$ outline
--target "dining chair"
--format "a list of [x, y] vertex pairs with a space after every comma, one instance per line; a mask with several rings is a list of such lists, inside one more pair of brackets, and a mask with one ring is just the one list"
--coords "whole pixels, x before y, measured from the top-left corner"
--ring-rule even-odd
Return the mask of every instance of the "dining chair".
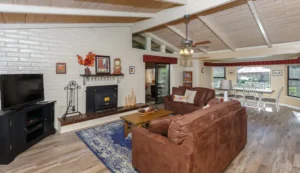
[[[241, 91], [236, 88], [241, 88], [241, 86], [236, 85], [234, 86], [233, 87], [230, 92], [232, 96], [232, 97], [231, 99], [240, 101], [242, 105], [243, 106], [244, 106], [245, 98], [244, 91]], [[242, 87], [243, 89], [243, 86]]]
[[284, 88], [285, 87], [281, 87], [279, 91], [277, 93], [276, 99], [272, 98], [262, 98], [262, 100], [264, 108], [266, 107], [266, 104], [274, 104], [275, 102], [276, 110], [278, 112], [280, 111], [280, 107], [279, 102], [281, 94]]
[[260, 106], [259, 103], [256, 98], [257, 98], [257, 90], [256, 86], [250, 85], [246, 85], [243, 90], [244, 91], [245, 101], [245, 106], [248, 107], [259, 109]]

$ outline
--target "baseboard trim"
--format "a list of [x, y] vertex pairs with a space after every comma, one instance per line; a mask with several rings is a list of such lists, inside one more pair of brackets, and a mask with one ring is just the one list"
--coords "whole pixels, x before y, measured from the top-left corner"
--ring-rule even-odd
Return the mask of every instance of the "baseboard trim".
[[278, 105], [283, 106], [295, 109], [300, 110], [300, 107], [298, 107], [286, 104], [280, 104]]

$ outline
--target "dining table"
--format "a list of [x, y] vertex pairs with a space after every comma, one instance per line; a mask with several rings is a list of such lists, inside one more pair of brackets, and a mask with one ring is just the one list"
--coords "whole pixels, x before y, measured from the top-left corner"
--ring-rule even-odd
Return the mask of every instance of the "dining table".
[[237, 87], [233, 87], [233, 90], [235, 90], [239, 92], [243, 92], [244, 90], [247, 91], [254, 91], [259, 94], [258, 95], [259, 101], [258, 99], [259, 105], [259, 112], [262, 108], [262, 100], [263, 94], [271, 94], [275, 92], [275, 90], [269, 89], [261, 89], [249, 88]]

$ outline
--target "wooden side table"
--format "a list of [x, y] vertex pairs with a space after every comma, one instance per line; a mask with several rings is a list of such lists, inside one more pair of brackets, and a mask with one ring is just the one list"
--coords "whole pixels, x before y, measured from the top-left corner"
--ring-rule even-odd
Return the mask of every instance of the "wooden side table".
[[124, 137], [127, 137], [130, 132], [131, 126], [141, 127], [141, 126], [150, 122], [151, 120], [159, 118], [168, 116], [172, 114], [174, 112], [162, 109], [160, 109], [155, 112], [155, 113], [143, 116], [139, 113], [135, 113], [120, 117], [120, 118], [124, 120]]

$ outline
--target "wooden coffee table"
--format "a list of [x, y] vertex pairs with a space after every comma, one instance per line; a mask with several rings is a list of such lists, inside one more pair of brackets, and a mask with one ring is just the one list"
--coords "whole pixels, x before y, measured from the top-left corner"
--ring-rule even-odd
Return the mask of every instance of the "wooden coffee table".
[[120, 117], [120, 118], [124, 120], [124, 136], [127, 137], [130, 130], [131, 126], [135, 126], [140, 127], [144, 124], [149, 123], [151, 120], [159, 118], [168, 116], [172, 114], [174, 112], [162, 109], [160, 109], [155, 112], [155, 113], [143, 116], [139, 112], [135, 113]]

